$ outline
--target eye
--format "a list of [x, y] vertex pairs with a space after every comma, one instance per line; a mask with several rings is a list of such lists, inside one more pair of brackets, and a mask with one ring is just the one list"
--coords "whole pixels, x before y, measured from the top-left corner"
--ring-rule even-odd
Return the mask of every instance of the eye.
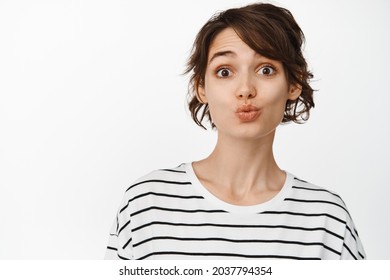
[[220, 78], [226, 78], [230, 76], [231, 76], [232, 72], [227, 68], [219, 68], [221, 69], [217, 70], [216, 75]]
[[274, 75], [276, 71], [274, 67], [267, 65], [266, 66], [262, 66], [258, 71], [258, 73], [262, 75], [269, 76]]

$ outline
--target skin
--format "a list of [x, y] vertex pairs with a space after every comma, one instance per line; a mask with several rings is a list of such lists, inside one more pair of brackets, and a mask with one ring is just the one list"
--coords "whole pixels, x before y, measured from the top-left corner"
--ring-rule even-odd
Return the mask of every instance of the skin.
[[[278, 166], [275, 161], [272, 148], [276, 129], [282, 120], [287, 99], [294, 100], [300, 96], [301, 89], [297, 86], [288, 83], [281, 62], [266, 58], [258, 54], [242, 41], [232, 28], [226, 28], [217, 35], [210, 46], [204, 84], [198, 88], [197, 97], [203, 103], [208, 103], [212, 119], [217, 128], [218, 134], [218, 139], [214, 150], [207, 158], [193, 163], [194, 170], [201, 183], [213, 194], [226, 202], [237, 205], [252, 205], [261, 203], [269, 200], [279, 192], [285, 182], [286, 174]], [[256, 119], [249, 121], [244, 121], [238, 117], [236, 110], [245, 103], [258, 107], [260, 114]]]

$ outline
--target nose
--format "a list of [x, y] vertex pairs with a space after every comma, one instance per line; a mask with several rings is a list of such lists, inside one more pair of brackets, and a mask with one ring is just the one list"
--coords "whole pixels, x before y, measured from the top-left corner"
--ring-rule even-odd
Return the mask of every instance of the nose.
[[238, 99], [245, 99], [243, 100], [254, 98], [257, 94], [256, 89], [253, 83], [252, 78], [250, 75], [243, 75], [239, 81], [239, 85], [238, 86], [236, 95]]

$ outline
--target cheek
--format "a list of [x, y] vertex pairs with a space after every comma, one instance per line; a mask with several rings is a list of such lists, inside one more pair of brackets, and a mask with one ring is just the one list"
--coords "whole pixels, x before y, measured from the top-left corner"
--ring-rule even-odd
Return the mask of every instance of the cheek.
[[285, 104], [288, 98], [288, 86], [286, 80], [282, 77], [278, 78], [280, 79], [276, 79], [271, 82], [264, 85], [263, 89], [264, 97], [270, 105], [276, 105]]
[[280, 93], [272, 94], [266, 97], [266, 106], [269, 106], [277, 108], [282, 107], [283, 107], [284, 110], [284, 105], [286, 104], [287, 98], [287, 93], [285, 92], [278, 92]]
[[268, 94], [264, 94], [263, 99], [263, 100], [264, 109], [267, 113], [268, 118], [278, 120], [278, 121], [282, 119], [284, 114], [286, 102], [287, 102], [288, 96], [287, 88], [283, 87], [277, 91], [273, 90], [268, 92]]
[[229, 104], [230, 104], [227, 99], [227, 98], [213, 96], [209, 96], [208, 101], [209, 108], [211, 116], [213, 120], [218, 122], [218, 119], [224, 119], [230, 110], [229, 109]]
[[225, 85], [223, 86], [213, 84], [215, 85], [206, 85], [205, 88], [205, 93], [209, 106], [216, 107], [221, 106], [225, 106], [231, 102], [231, 96], [229, 87]]
[[217, 125], [221, 123], [230, 119], [231, 117], [232, 105], [233, 101], [231, 96], [227, 87], [221, 88], [215, 86], [206, 86], [205, 91], [209, 107], [210, 114], [213, 122]]

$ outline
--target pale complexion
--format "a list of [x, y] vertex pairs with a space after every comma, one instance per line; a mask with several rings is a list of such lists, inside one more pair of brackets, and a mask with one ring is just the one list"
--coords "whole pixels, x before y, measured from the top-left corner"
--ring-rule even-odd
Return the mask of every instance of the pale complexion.
[[281, 62], [266, 58], [258, 54], [242, 41], [232, 28], [226, 28], [217, 35], [210, 46], [204, 84], [198, 88], [198, 100], [209, 105], [212, 121], [217, 126], [218, 138], [216, 146], [212, 153], [206, 158], [193, 164], [194, 171], [201, 182], [210, 192], [222, 200], [235, 205], [252, 205], [261, 203], [269, 200], [279, 192], [285, 182], [286, 174], [278, 166], [275, 161], [272, 148], [276, 129], [283, 117], [286, 101], [298, 98], [301, 92], [299, 87], [289, 84]]

